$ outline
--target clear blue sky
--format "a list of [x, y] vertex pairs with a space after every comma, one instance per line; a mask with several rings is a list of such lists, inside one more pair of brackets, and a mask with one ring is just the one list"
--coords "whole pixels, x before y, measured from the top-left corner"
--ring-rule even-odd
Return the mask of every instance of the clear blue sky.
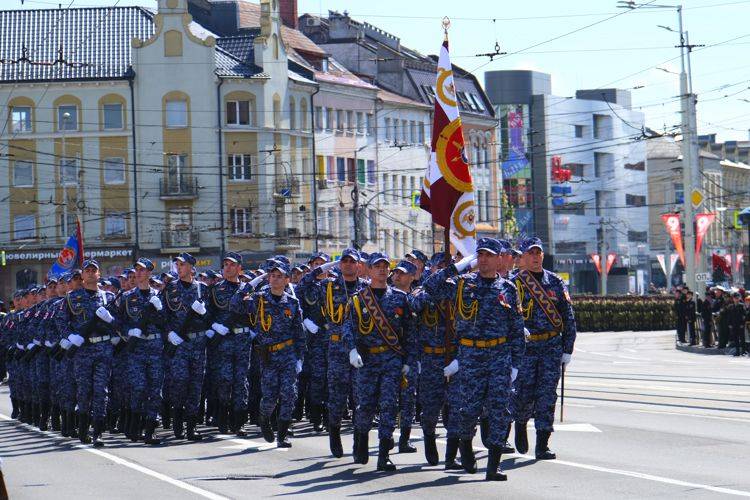
[[[326, 15], [328, 9], [347, 10], [353, 18], [373, 24], [401, 38], [402, 44], [427, 54], [436, 53], [442, 38], [441, 18], [446, 15], [452, 19], [450, 34], [453, 63], [476, 71], [482, 83], [484, 70], [531, 69], [552, 74], [553, 94], [564, 96], [574, 95], [576, 89], [605, 87], [640, 88], [632, 91], [634, 108], [641, 108], [650, 127], [659, 130], [679, 123], [678, 104], [674, 99], [679, 93], [678, 76], [656, 68], [679, 72], [677, 35], [656, 26], [661, 25], [677, 29], [677, 15], [674, 9], [643, 9], [628, 11], [616, 8], [616, 0], [580, 0], [564, 2], [548, 0], [513, 2], [506, 0], [419, 0], [299, 0], [299, 11]], [[750, 0], [685, 0], [684, 5], [684, 23], [692, 44], [705, 44], [706, 48], [696, 48], [692, 56], [693, 88], [698, 95], [698, 124], [700, 133], [716, 132], [721, 140], [747, 140], [750, 126], [750, 28]], [[2, 8], [53, 8], [58, 4], [51, 0], [26, 0], [23, 7], [20, 0], [0, 0]], [[73, 0], [73, 6], [114, 5], [117, 0]], [[508, 55], [493, 60], [475, 54], [493, 52], [496, 40]], [[155, 8], [156, 0], [121, 0], [117, 5], [139, 5]], [[71, 0], [62, 0], [65, 7]], [[649, 3], [669, 3], [658, 0]]]

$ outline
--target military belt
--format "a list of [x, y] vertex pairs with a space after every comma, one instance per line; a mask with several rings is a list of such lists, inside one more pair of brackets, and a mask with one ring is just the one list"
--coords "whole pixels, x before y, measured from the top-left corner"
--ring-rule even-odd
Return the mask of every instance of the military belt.
[[556, 331], [549, 331], [535, 334], [531, 334], [528, 336], [528, 340], [533, 341], [542, 341], [547, 340], [553, 338], [560, 334]]
[[294, 341], [292, 340], [294, 339], [288, 339], [288, 340], [274, 344], [272, 344], [267, 347], [269, 353], [270, 352], [277, 352], [283, 349], [292, 345]]
[[[424, 346], [422, 351], [426, 354], [444, 355], [446, 351], [445, 347], [438, 347]], [[448, 348], [448, 352], [453, 352], [456, 350], [455, 346], [451, 346]]]
[[460, 344], [463, 346], [481, 348], [491, 348], [505, 343], [507, 340], [504, 336], [499, 338], [489, 339], [485, 340], [479, 339], [468, 339], [464, 338], [460, 339]]
[[368, 348], [369, 355], [370, 354], [380, 354], [391, 350], [391, 348], [387, 345], [382, 345], [380, 346], [372, 347]]
[[161, 337], [161, 335], [159, 334], [148, 334], [137, 338], [139, 338], [145, 340], [153, 340]]
[[338, 342], [341, 340], [341, 336], [337, 334], [331, 334], [330, 336], [330, 340], [334, 342]]
[[205, 335], [205, 331], [194, 331], [196, 332], [191, 332], [186, 334], [185, 336], [189, 339], [192, 340], [200, 337], [204, 335]]
[[108, 335], [103, 336], [89, 337], [88, 341], [90, 342], [88, 343], [94, 344], [110, 340], [112, 336]]
[[231, 333], [237, 334], [248, 333], [252, 331], [250, 327], [243, 327], [239, 328], [235, 328], [231, 329]]

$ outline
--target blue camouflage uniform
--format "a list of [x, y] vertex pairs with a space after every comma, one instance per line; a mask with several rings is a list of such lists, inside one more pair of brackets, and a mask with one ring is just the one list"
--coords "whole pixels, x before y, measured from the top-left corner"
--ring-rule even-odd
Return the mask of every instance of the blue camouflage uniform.
[[[485, 407], [488, 413], [490, 427], [487, 442], [488, 446], [499, 448], [504, 443], [506, 426], [511, 420], [507, 409], [511, 387], [511, 368], [520, 365], [524, 350], [523, 321], [519, 311], [516, 289], [512, 283], [498, 276], [486, 279], [475, 273], [459, 274], [454, 264], [428, 277], [423, 286], [433, 300], [447, 300], [456, 301], [455, 324], [459, 345], [457, 357], [459, 370], [456, 376], [457, 390], [460, 395], [459, 421], [459, 436], [463, 443], [471, 442], [477, 421]], [[483, 239], [477, 247], [481, 250], [487, 249], [493, 253], [501, 252], [496, 240], [482, 244]]]

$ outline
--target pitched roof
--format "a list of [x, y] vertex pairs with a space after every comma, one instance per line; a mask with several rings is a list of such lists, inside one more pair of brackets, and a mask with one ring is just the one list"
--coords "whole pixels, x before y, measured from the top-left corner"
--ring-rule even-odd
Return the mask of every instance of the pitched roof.
[[[131, 41], [134, 37], [145, 41], [154, 34], [153, 11], [140, 7], [91, 7], [85, 8], [50, 9], [0, 11], [0, 81], [112, 80], [125, 78], [132, 61]], [[222, 76], [260, 76], [262, 69], [235, 57], [217, 47], [216, 54], [216, 73]], [[194, 22], [188, 27], [196, 36], [204, 37], [212, 34]]]
[[[298, 30], [282, 25], [281, 28], [281, 38], [285, 44], [293, 49], [315, 56], [324, 57], [327, 53]], [[239, 28], [247, 28], [260, 27], [260, 5], [246, 1], [238, 1], [239, 15]]]

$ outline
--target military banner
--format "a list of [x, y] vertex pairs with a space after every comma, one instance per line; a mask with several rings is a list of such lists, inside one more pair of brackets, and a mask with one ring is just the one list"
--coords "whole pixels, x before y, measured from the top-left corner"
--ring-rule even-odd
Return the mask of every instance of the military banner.
[[665, 225], [667, 232], [669, 235], [679, 256], [680, 260], [684, 267], [685, 263], [685, 258], [682, 240], [680, 217], [676, 212], [671, 214], [663, 214], [661, 217]]
[[82, 266], [84, 250], [83, 247], [83, 240], [80, 225], [80, 221], [76, 218], [76, 227], [75, 234], [70, 237], [61, 251], [47, 274], [48, 277], [58, 277], [62, 274]]
[[450, 60], [447, 32], [441, 48], [438, 62], [430, 159], [424, 178], [420, 200], [420, 208], [432, 214], [432, 222], [442, 226], [450, 231], [450, 241], [462, 255], [469, 255], [475, 252], [476, 244], [474, 187], [465, 150], [462, 124], [457, 104], [452, 67]]
[[696, 256], [699, 254], [701, 249], [703, 240], [710, 226], [715, 220], [715, 214], [711, 213], [700, 213], [695, 215], [696, 231], [696, 245], [695, 252]]

